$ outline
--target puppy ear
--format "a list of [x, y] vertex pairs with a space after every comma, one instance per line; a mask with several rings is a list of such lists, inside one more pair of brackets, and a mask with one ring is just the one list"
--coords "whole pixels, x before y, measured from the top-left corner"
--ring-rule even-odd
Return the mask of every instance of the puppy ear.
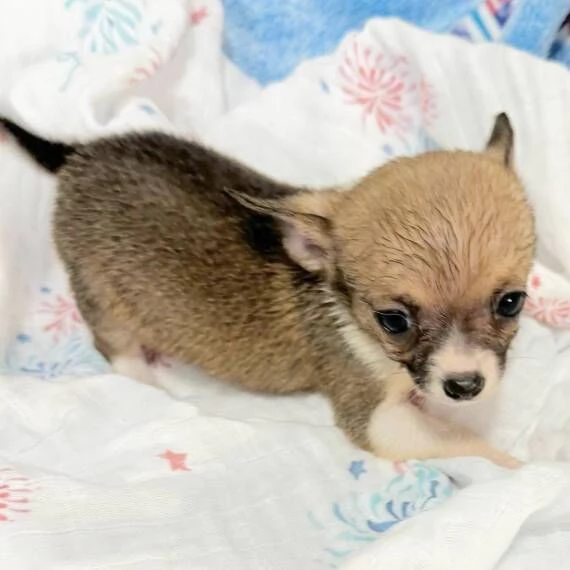
[[510, 167], [512, 163], [514, 140], [514, 133], [509, 119], [506, 113], [501, 113], [496, 116], [494, 125], [489, 139], [487, 144], [486, 151], [498, 159], [506, 166]]
[[309, 272], [329, 274], [334, 266], [334, 256], [330, 217], [333, 202], [337, 192], [333, 190], [313, 191], [302, 191], [283, 198], [271, 199], [262, 199], [231, 190], [227, 190], [241, 205], [252, 211], [271, 216], [278, 221], [280, 228], [284, 249], [292, 260]]

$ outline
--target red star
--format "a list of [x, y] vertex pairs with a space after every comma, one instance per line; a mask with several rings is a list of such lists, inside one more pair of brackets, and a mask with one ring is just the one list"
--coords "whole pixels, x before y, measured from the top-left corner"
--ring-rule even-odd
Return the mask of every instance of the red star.
[[203, 6], [189, 13], [189, 17], [190, 23], [195, 26], [199, 25], [208, 15], [207, 7]]
[[186, 466], [186, 461], [187, 453], [176, 453], [170, 450], [166, 450], [166, 451], [158, 456], [162, 458], [169, 462], [170, 469], [173, 471], [190, 471], [190, 468]]

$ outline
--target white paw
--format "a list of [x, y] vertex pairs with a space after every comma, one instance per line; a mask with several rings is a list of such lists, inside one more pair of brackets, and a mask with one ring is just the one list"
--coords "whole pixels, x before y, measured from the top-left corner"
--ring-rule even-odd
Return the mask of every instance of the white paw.
[[140, 382], [151, 385], [156, 385], [156, 377], [154, 372], [150, 366], [145, 361], [143, 357], [123, 356], [116, 356], [112, 361], [112, 367], [115, 373], [119, 375], [134, 379]]
[[495, 453], [491, 454], [488, 458], [497, 465], [504, 468], [513, 470], [522, 467], [525, 463], [506, 453], [498, 451]]

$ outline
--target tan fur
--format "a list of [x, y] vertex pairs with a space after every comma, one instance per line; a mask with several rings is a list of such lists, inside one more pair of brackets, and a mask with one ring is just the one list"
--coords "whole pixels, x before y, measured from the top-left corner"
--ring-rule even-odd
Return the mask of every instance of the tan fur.
[[[511, 467], [514, 460], [460, 429], [428, 416], [412, 402], [416, 394], [441, 397], [441, 378], [462, 354], [454, 352], [456, 344], [477, 363], [484, 354], [489, 359], [483, 372], [498, 382], [506, 352], [517, 327], [516, 320], [497, 319], [491, 310], [497, 293], [524, 288], [534, 251], [533, 218], [519, 181], [509, 166], [513, 138], [506, 118], [498, 119], [486, 153], [438, 152], [396, 160], [371, 173], [349, 191], [311, 191], [278, 184], [194, 144], [159, 134], [129, 135], [65, 149], [66, 163], [59, 172], [59, 189], [54, 218], [54, 235], [81, 312], [94, 334], [96, 345], [118, 368], [150, 381], [137, 362], [141, 344], [200, 367], [214, 375], [251, 389], [279, 393], [316, 389], [331, 399], [339, 425], [356, 444], [381, 456], [403, 459], [476, 453]], [[414, 314], [414, 329], [398, 338], [388, 335], [375, 320], [374, 312], [402, 307]], [[460, 332], [462, 343], [450, 344], [451, 330]]]
[[[343, 268], [346, 281], [354, 285], [353, 313], [360, 326], [376, 340], [379, 350], [400, 361], [413, 360], [418, 354], [418, 336], [396, 342], [383, 333], [374, 320], [370, 309], [388, 309], [400, 305], [394, 299], [403, 299], [418, 307], [418, 320], [424, 334], [427, 349], [432, 350], [443, 341], [441, 334], [458, 328], [474, 360], [483, 360], [489, 352], [505, 353], [516, 331], [516, 321], [495, 321], [489, 314], [490, 300], [496, 290], [524, 290], [534, 251], [534, 237], [532, 215], [515, 174], [492, 158], [466, 153], [432, 153], [418, 158], [395, 161], [373, 174], [356, 187], [348, 199], [338, 205], [339, 240], [346, 244], [340, 251], [339, 265]], [[449, 365], [456, 358], [466, 358], [459, 342], [454, 354], [450, 345], [440, 360], [447, 360]], [[486, 369], [494, 368], [495, 363], [487, 363]]]

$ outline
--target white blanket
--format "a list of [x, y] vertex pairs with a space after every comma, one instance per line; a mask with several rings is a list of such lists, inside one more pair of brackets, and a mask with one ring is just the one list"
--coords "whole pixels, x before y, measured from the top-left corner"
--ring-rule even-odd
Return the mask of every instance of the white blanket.
[[[350, 446], [332, 424], [330, 409], [319, 397], [271, 398], [230, 389], [190, 368], [163, 361], [158, 370], [169, 394], [113, 375], [90, 344], [49, 241], [49, 217], [54, 191], [53, 179], [39, 172], [5, 139], [0, 142], [0, 351], [0, 561], [11, 570], [46, 568], [245, 568], [391, 567], [401, 569], [551, 569], [570, 552], [570, 472], [561, 461], [530, 465], [510, 474], [477, 459], [395, 465], [380, 461]], [[50, 0], [25, 3], [15, 0], [4, 3], [0, 20], [0, 111], [43, 135], [72, 141], [130, 129], [158, 128], [192, 136], [279, 179], [309, 185], [347, 183], [394, 155], [415, 153], [432, 147], [480, 148], [496, 112], [507, 110], [516, 127], [516, 161], [536, 211], [540, 237], [538, 262], [532, 276], [530, 313], [553, 325], [569, 324], [570, 207], [565, 196], [569, 172], [570, 134], [560, 127], [569, 118], [570, 78], [565, 69], [498, 46], [472, 46], [455, 39], [434, 36], [393, 21], [371, 21], [363, 32], [349, 35], [333, 55], [304, 63], [292, 77], [263, 91], [223, 57], [221, 49], [222, 10], [218, 1]], [[527, 318], [514, 351], [502, 398], [461, 418], [478, 426], [491, 438], [525, 458], [558, 460], [570, 457], [570, 332], [553, 332]]]

